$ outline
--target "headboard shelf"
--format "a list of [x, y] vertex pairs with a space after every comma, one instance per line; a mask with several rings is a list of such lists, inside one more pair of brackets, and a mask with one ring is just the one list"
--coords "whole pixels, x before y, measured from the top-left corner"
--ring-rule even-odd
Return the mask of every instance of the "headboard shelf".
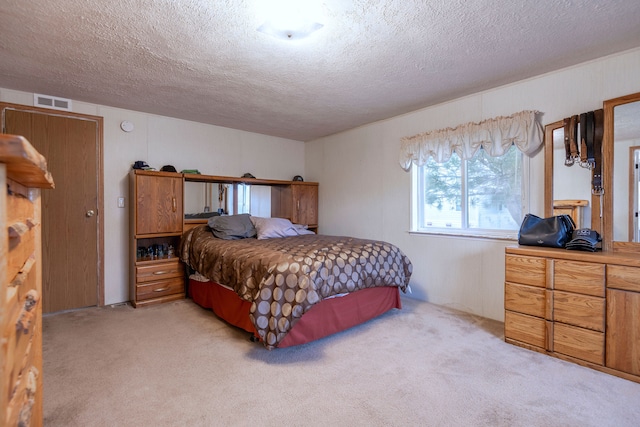
[[217, 183], [232, 184], [245, 184], [256, 185], [279, 186], [285, 186], [294, 184], [297, 185], [317, 185], [317, 183], [298, 181], [277, 180], [269, 179], [250, 178], [240, 177], [217, 176], [213, 175], [193, 174], [183, 174], [184, 180], [191, 182]]

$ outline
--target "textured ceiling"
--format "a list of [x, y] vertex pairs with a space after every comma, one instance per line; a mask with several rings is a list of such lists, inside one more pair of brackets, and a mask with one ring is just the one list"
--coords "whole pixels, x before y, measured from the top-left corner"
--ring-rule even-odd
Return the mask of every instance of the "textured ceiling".
[[321, 3], [323, 29], [302, 40], [278, 40], [255, 30], [264, 22], [258, 8], [266, 0], [1, 0], [0, 5], [0, 87], [43, 94], [174, 117], [297, 140], [306, 141], [595, 58], [640, 46], [640, 0], [545, 0], [529, 1], [497, 0], [386, 0], [326, 0]]

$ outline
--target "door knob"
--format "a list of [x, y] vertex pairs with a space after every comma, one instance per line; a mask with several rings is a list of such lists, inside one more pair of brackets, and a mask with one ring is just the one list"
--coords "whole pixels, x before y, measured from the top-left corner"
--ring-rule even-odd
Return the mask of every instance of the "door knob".
[[89, 210], [86, 212], [86, 216], [89, 217], [90, 217], [94, 216], [95, 212], [94, 210]]

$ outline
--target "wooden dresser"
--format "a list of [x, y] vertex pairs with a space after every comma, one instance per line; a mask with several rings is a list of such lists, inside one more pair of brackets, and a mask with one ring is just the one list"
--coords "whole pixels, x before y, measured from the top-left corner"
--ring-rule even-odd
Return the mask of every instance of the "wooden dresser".
[[510, 343], [541, 352], [631, 380], [640, 383], [640, 258], [639, 254], [616, 252], [585, 252], [520, 246], [507, 248], [505, 256], [505, 340]]
[[43, 424], [42, 400], [42, 307], [41, 303], [42, 285], [40, 210], [40, 188], [54, 188], [53, 181], [47, 169], [45, 159], [23, 137], [0, 134], [0, 183], [2, 187], [0, 198], [0, 282], [0, 364], [1, 375], [0, 394], [0, 425], [12, 426], [19, 425], [30, 425], [39, 426]]

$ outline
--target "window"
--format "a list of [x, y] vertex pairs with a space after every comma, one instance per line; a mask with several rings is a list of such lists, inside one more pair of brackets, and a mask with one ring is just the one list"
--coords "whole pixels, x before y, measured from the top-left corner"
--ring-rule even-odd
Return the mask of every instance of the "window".
[[513, 237], [517, 231], [525, 210], [526, 191], [525, 184], [529, 183], [523, 178], [528, 170], [528, 157], [524, 156], [514, 145], [501, 157], [490, 157], [481, 148], [472, 159], [463, 161], [454, 153], [446, 163], [436, 163], [431, 157], [424, 166], [414, 168], [414, 206], [413, 231], [444, 233]]

